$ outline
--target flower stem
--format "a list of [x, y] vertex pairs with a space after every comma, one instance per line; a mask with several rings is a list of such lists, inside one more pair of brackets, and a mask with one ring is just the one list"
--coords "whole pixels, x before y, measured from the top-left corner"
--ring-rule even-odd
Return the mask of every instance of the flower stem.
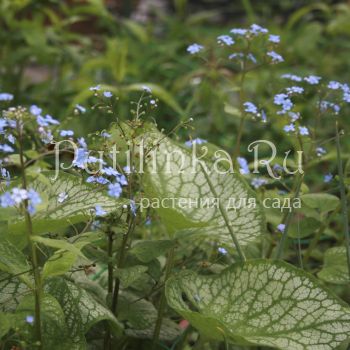
[[[166, 301], [165, 292], [163, 289], [160, 300], [159, 304], [158, 313], [156, 324], [154, 330], [152, 342], [151, 350], [155, 350], [158, 342], [161, 329], [162, 322], [164, 311], [166, 305]], [[170, 275], [173, 266], [174, 260], [175, 251], [175, 247], [174, 247], [169, 251], [166, 265], [165, 278], [165, 282], [167, 281]]]
[[[33, 269], [34, 281], [35, 316], [34, 328], [36, 341], [38, 342], [38, 348], [39, 350], [43, 349], [42, 339], [41, 322], [41, 276], [39, 270], [38, 258], [37, 249], [31, 238], [33, 235], [33, 229], [32, 220], [30, 215], [28, 211], [28, 201], [27, 198], [24, 202], [24, 213], [29, 249], [30, 247], [31, 256], [30, 256]], [[27, 191], [27, 181], [26, 177], [24, 157], [23, 146], [23, 139], [22, 126], [20, 121], [17, 121], [17, 128], [19, 140], [19, 152], [20, 164], [22, 175], [22, 188]]]
[[342, 161], [341, 156], [340, 135], [339, 134], [338, 121], [336, 121], [336, 139], [337, 159], [338, 171], [340, 191], [341, 201], [341, 206], [343, 222], [343, 226], [345, 238], [346, 252], [347, 255], [348, 271], [350, 277], [350, 243], [349, 224], [348, 211], [346, 194], [344, 182], [344, 177]]

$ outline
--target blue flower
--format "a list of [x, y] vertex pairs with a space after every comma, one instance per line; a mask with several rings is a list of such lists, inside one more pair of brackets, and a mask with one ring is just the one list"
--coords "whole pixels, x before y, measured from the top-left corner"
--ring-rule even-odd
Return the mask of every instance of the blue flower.
[[332, 181], [333, 177], [334, 176], [330, 173], [329, 173], [325, 175], [324, 176], [324, 183], [328, 183]]
[[98, 183], [104, 185], [110, 182], [109, 180], [101, 176], [89, 176], [86, 181], [88, 183]]
[[285, 226], [287, 225], [281, 223], [281, 225], [280, 223], [277, 227], [277, 230], [282, 233], [285, 231]]
[[188, 52], [193, 55], [194, 54], [198, 53], [204, 49], [204, 47], [203, 46], [196, 43], [194, 43], [187, 47], [187, 52]]
[[268, 183], [269, 182], [265, 179], [261, 178], [254, 178], [253, 180], [252, 178], [251, 185], [256, 189]]
[[108, 185], [108, 195], [110, 195], [112, 197], [119, 198], [122, 193], [122, 188], [120, 184], [118, 183], [112, 183]]
[[283, 128], [283, 130], [287, 133], [295, 131], [295, 127], [294, 124], [288, 124], [290, 125], [285, 125]]
[[36, 105], [32, 105], [30, 108], [30, 113], [35, 116], [37, 116], [41, 114], [42, 110], [41, 108], [40, 108]]
[[75, 156], [72, 163], [73, 165], [82, 169], [86, 168], [85, 167], [85, 163], [87, 162], [88, 155], [88, 152], [83, 148], [79, 148], [75, 150]]
[[296, 75], [292, 74], [284, 74], [280, 77], [286, 79], [287, 79], [298, 82], [302, 81], [302, 78]]
[[267, 56], [271, 57], [272, 61], [272, 63], [279, 63], [284, 61], [283, 57], [274, 51], [269, 51], [268, 53], [267, 51]]
[[144, 91], [150, 94], [152, 93], [152, 92], [151, 88], [146, 85], [143, 85], [142, 88]]
[[186, 147], [192, 147], [193, 144], [198, 144], [198, 145], [202, 144], [207, 143], [207, 140], [206, 140], [199, 138], [194, 138], [196, 139], [186, 141], [185, 144]]
[[322, 78], [318, 76], [312, 75], [308, 75], [310, 76], [304, 77], [304, 81], [305, 81], [310, 84], [312, 85], [316, 85], [320, 83], [319, 82]]
[[103, 216], [107, 214], [107, 213], [100, 205], [97, 205], [94, 207], [95, 211], [95, 215], [98, 216]]
[[343, 101], [349, 103], [350, 103], [350, 93], [344, 93], [343, 96]]
[[68, 194], [66, 192], [63, 192], [59, 193], [57, 200], [58, 203], [62, 203], [68, 198]]
[[104, 91], [106, 92], [103, 92], [104, 97], [109, 98], [110, 98], [114, 95], [109, 91]]
[[104, 131], [104, 132], [101, 133], [101, 137], [108, 138], [112, 137], [111, 136], [110, 134]]
[[41, 197], [40, 196], [34, 189], [30, 189], [27, 193], [28, 199], [29, 201], [28, 210], [30, 214], [34, 214], [36, 210], [36, 206], [39, 205], [42, 201]]
[[218, 250], [219, 253], [223, 255], [227, 255], [227, 253], [228, 253], [226, 249], [222, 247], [219, 247]]
[[59, 121], [58, 121], [51, 116], [47, 114], [45, 117], [43, 117], [40, 115], [37, 116], [37, 122], [39, 126], [43, 126], [56, 125], [60, 124]]
[[117, 181], [118, 181], [120, 185], [124, 186], [128, 184], [127, 178], [124, 175], [120, 174], [117, 177]]
[[247, 113], [251, 113], [257, 115], [258, 113], [258, 108], [251, 102], [246, 102], [243, 104], [245, 108], [245, 110]]
[[221, 35], [217, 37], [217, 41], [219, 45], [220, 44], [230, 46], [234, 44], [236, 42], [228, 35]]
[[80, 146], [81, 147], [85, 149], [87, 148], [87, 144], [84, 138], [85, 137], [80, 137], [82, 138], [78, 138], [77, 141]]
[[241, 157], [237, 157], [237, 161], [240, 167], [240, 169], [239, 169], [241, 174], [244, 175], [249, 174], [250, 172], [247, 160], [245, 158]]
[[89, 90], [92, 91], [98, 91], [102, 88], [101, 87], [98, 83], [98, 85], [90, 87]]
[[330, 81], [327, 86], [329, 89], [336, 90], [342, 88], [342, 84], [336, 81]]
[[26, 322], [30, 324], [34, 324], [34, 317], [30, 315], [29, 315], [27, 316], [26, 317]]
[[299, 126], [299, 134], [303, 136], [305, 136], [309, 135], [309, 131], [307, 127], [303, 126]]
[[13, 100], [14, 96], [12, 94], [8, 93], [0, 93], [0, 101], [9, 101]]
[[86, 112], [86, 108], [80, 105], [81, 104], [76, 104], [75, 106], [76, 110], [77, 110], [81, 113], [85, 113]]
[[288, 112], [288, 116], [289, 116], [292, 122], [294, 122], [300, 118], [300, 113], [292, 112]]
[[319, 158], [320, 157], [328, 152], [323, 148], [321, 147], [317, 147], [316, 150], [316, 154]]
[[115, 176], [115, 177], [121, 174], [118, 171], [111, 167], [105, 167], [107, 168], [102, 168], [101, 171], [102, 173], [107, 175], [108, 176]]
[[235, 35], [238, 35], [243, 36], [247, 33], [247, 29], [238, 28], [234, 28], [230, 30], [231, 33]]
[[278, 114], [283, 114], [292, 109], [293, 105], [292, 101], [291, 100], [287, 94], [281, 93], [283, 94], [278, 94], [274, 96], [274, 104], [282, 106], [282, 111], [279, 111]]
[[8, 123], [8, 121], [4, 119], [0, 119], [0, 133], [4, 133], [4, 129], [7, 127]]
[[279, 35], [275, 35], [271, 34], [271, 36], [270, 34], [268, 40], [273, 43], [280, 43], [280, 37]]
[[13, 187], [11, 196], [13, 200], [16, 204], [17, 204], [21, 203], [23, 200], [28, 199], [28, 192], [24, 189], [18, 188], [14, 188]]
[[61, 130], [60, 132], [60, 136], [64, 137], [67, 136], [73, 136], [74, 134], [75, 133], [71, 130]]
[[326, 111], [327, 110], [332, 109], [335, 114], [338, 114], [340, 110], [340, 106], [331, 102], [323, 100], [323, 101], [320, 102], [320, 108], [322, 112]]
[[1, 207], [5, 208], [7, 207], [11, 207], [15, 205], [15, 202], [12, 196], [9, 192], [5, 192], [4, 194], [0, 196], [0, 203]]
[[10, 145], [6, 144], [2, 144], [2, 146], [0, 143], [0, 151], [4, 152], [5, 153], [10, 153], [14, 152], [14, 150]]
[[6, 138], [11, 144], [15, 144], [15, 140], [16, 140], [14, 136], [12, 134], [8, 134], [7, 136], [6, 134]]
[[287, 87], [286, 89], [287, 93], [292, 94], [294, 93], [298, 94], [302, 94], [304, 92], [304, 88], [297, 86], [293, 86], [291, 87]]
[[265, 34], [269, 32], [268, 31], [267, 29], [260, 26], [256, 24], [252, 24], [250, 27], [250, 32], [255, 35], [257, 35], [261, 33], [261, 34]]

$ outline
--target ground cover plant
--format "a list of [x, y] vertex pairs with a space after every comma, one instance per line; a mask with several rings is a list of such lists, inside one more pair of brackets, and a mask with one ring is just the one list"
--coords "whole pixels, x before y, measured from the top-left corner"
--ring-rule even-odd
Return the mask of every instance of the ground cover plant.
[[[189, 15], [191, 3], [174, 1], [175, 16], [159, 16], [167, 37], [152, 35], [136, 20], [121, 16], [117, 25], [111, 11], [101, 2], [46, 4], [3, 1], [1, 20], [8, 34], [2, 48], [0, 142], [1, 191], [0, 198], [0, 349], [105, 349], [213, 349], [282, 349], [289, 350], [348, 349], [350, 338], [350, 271], [348, 118], [350, 99], [350, 87], [346, 74], [341, 51], [334, 59], [327, 58], [330, 46], [346, 48], [346, 28], [339, 29], [350, 15], [347, 4], [315, 4], [297, 8], [278, 9], [288, 20], [287, 27], [279, 27], [273, 19], [270, 26], [261, 25], [256, 11], [267, 12], [270, 8], [244, 1], [237, 9], [246, 13], [238, 27], [222, 18], [206, 29], [205, 21], [216, 18], [217, 11], [205, 11]], [[308, 31], [312, 31], [311, 43], [322, 31], [333, 44], [306, 47], [307, 57], [298, 56], [298, 41]], [[77, 44], [81, 36], [73, 27], [92, 15], [96, 31], [108, 32], [95, 37], [89, 36]], [[49, 69], [49, 77], [36, 83], [37, 75]], [[308, 55], [317, 56], [323, 54], [311, 67]], [[51, 79], [51, 67], [55, 67], [55, 78]], [[185, 28], [195, 29], [189, 36]]]

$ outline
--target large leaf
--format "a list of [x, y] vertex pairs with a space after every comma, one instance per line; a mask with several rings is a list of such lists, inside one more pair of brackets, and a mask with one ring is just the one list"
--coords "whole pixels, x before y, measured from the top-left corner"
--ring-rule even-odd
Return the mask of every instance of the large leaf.
[[28, 284], [30, 284], [30, 280], [27, 273], [32, 269], [28, 263], [24, 254], [11, 243], [5, 239], [4, 240], [1, 236], [0, 241], [0, 270], [8, 273], [14, 275], [18, 275], [20, 279], [24, 281]]
[[207, 336], [222, 340], [226, 338], [229, 342], [243, 345], [254, 344], [288, 350], [305, 350], [334, 349], [350, 336], [350, 309], [346, 304], [326, 290], [313, 276], [284, 262], [274, 262], [266, 260], [254, 260], [241, 264], [237, 264], [214, 276], [201, 276], [191, 272], [184, 272], [170, 279], [166, 285], [166, 293], [168, 304]]
[[[254, 207], [243, 205], [239, 208], [230, 207], [230, 199], [236, 199], [236, 204], [256, 200], [255, 194], [249, 189], [239, 174], [226, 172], [220, 167], [221, 174], [215, 170], [213, 164], [208, 161], [204, 164], [213, 171], [208, 175], [216, 193], [211, 190], [203, 170], [199, 165], [195, 166], [192, 160], [192, 156], [187, 149], [181, 147], [171, 140], [156, 132], [149, 137], [155, 139], [154, 143], [160, 143], [159, 147], [147, 163], [147, 184], [144, 190], [149, 197], [156, 197], [162, 200], [167, 200], [164, 205], [160, 205], [159, 212], [168, 228], [173, 231], [182, 230], [185, 236], [191, 235], [198, 240], [218, 241], [222, 245], [230, 249], [233, 245], [229, 230], [219, 207], [212, 203], [208, 205], [204, 204], [206, 200], [210, 201], [217, 197], [225, 210], [232, 230], [242, 247], [258, 239], [264, 229], [264, 217], [259, 203]], [[179, 199], [186, 199], [185, 205], [180, 203]], [[194, 204], [197, 200], [200, 205], [190, 205], [190, 200]], [[174, 206], [168, 199], [175, 198]]]
[[[60, 305], [56, 299], [50, 295], [44, 295], [41, 301], [42, 332], [44, 349], [61, 350], [71, 350], [72, 346], [65, 320], [64, 314]], [[22, 329], [26, 327], [25, 320], [28, 315], [34, 316], [34, 307], [35, 309], [34, 297], [31, 295], [23, 298], [16, 311], [17, 326]]]
[[89, 293], [78, 286], [74, 283], [62, 278], [54, 278], [47, 281], [46, 289], [48, 293], [52, 295], [57, 299], [61, 306], [65, 315], [66, 323], [68, 327], [70, 337], [75, 345], [70, 349], [75, 350], [82, 350], [86, 348], [85, 334], [93, 325], [102, 320], [108, 320], [115, 329], [121, 329], [121, 327], [114, 315], [104, 306], [98, 302]]
[[136, 243], [129, 252], [136, 256], [141, 262], [147, 263], [151, 261], [155, 258], [163, 254], [175, 245], [175, 242], [171, 240], [145, 240]]
[[327, 282], [337, 284], [346, 284], [350, 283], [350, 279], [349, 275], [347, 259], [346, 252], [346, 247], [334, 247], [327, 250], [325, 254], [324, 261], [324, 265], [322, 269], [318, 274], [320, 278]]

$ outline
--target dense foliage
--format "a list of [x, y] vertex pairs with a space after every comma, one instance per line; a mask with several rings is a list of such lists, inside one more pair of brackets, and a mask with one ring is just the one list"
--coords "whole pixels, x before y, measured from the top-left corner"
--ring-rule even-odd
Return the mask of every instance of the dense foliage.
[[0, 99], [2, 113], [0, 120], [0, 349], [17, 349], [153, 349], [224, 349], [347, 350], [350, 342], [350, 316], [349, 153], [348, 122], [350, 87], [347, 81], [350, 6], [344, 3], [314, 2], [305, 5], [287, 1], [274, 6], [252, 1], [212, 6], [174, 0], [169, 13], [151, 12], [149, 20], [131, 19], [134, 10], [120, 2], [110, 9], [100, 0], [77, 2], [0, 1], [1, 42]]

